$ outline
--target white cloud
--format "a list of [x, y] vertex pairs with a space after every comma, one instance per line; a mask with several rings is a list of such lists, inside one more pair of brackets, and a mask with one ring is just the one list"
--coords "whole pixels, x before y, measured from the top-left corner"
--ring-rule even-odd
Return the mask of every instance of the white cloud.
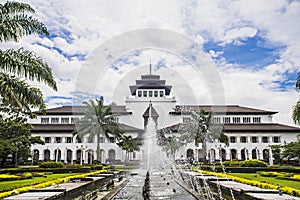
[[238, 28], [232, 29], [228, 31], [225, 33], [223, 45], [234, 42], [236, 44], [242, 44], [241, 40], [242, 41], [245, 40], [245, 39], [254, 37], [257, 33], [257, 30], [253, 28], [249, 27], [241, 27], [243, 28]]
[[[259, 71], [238, 68], [235, 63], [229, 63], [222, 57], [223, 52], [208, 51], [212, 57], [218, 57], [218, 66], [222, 77], [228, 103], [240, 104], [280, 111], [279, 120], [283, 122], [290, 122], [290, 106], [299, 99], [299, 95], [293, 91], [280, 92], [273, 89], [277, 85], [271, 85], [277, 80], [282, 80], [283, 74], [287, 71], [299, 71], [300, 61], [300, 26], [296, 26], [300, 20], [300, 3], [296, 1], [268, 0], [236, 1], [212, 1], [208, 0], [194, 1], [185, 0], [181, 1], [166, 0], [154, 1], [97, 1], [91, 0], [78, 2], [69, 0], [32, 1], [25, 0], [35, 7], [37, 12], [35, 16], [45, 23], [51, 33], [51, 38], [27, 37], [21, 40], [19, 44], [3, 44], [3, 48], [24, 46], [26, 48], [34, 51], [50, 64], [58, 82], [59, 92], [54, 92], [42, 85], [45, 96], [63, 96], [70, 97], [73, 91], [76, 78], [83, 61], [74, 57], [70, 59], [54, 49], [59, 48], [66, 55], [80, 54], [89, 56], [103, 42], [114, 36], [127, 31], [148, 27], [156, 27], [179, 32], [193, 39], [199, 44], [203, 44], [208, 41], [212, 41], [225, 44], [230, 43], [239, 44], [244, 40], [258, 35], [274, 46], [285, 46], [286, 48], [280, 52], [279, 59]], [[191, 76], [193, 72], [182, 66], [178, 66], [178, 60], [169, 55], [154, 52], [153, 55], [142, 53], [137, 59], [141, 64], [147, 63], [150, 57], [158, 60], [164, 56], [166, 63], [178, 71], [193, 91], [198, 89], [199, 84], [205, 88], [196, 77]], [[109, 78], [105, 79], [107, 83], [103, 94], [112, 96], [110, 89], [117, 88], [120, 80], [125, 79], [137, 68], [124, 62], [119, 71], [109, 70]], [[206, 98], [208, 90], [204, 89], [199, 93], [205, 97], [196, 97], [198, 103], [209, 102]], [[58, 100], [51, 100], [50, 105], [56, 104]], [[262, 87], [261, 83], [268, 83], [266, 87]], [[164, 76], [168, 79], [172, 80], [172, 76]], [[163, 74], [164, 69], [159, 69]]]

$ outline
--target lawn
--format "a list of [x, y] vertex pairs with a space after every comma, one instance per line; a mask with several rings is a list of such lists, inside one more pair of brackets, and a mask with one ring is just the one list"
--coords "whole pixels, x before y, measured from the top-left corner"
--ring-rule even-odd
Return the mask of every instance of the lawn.
[[60, 178], [63, 178], [72, 175], [72, 174], [67, 173], [69, 174], [53, 174], [49, 175], [46, 177], [33, 177], [32, 179], [18, 180], [12, 181], [8, 181], [0, 182], [0, 192], [8, 191], [11, 190], [22, 187], [31, 185], [45, 182], [53, 180]]
[[278, 179], [274, 177], [264, 177], [257, 174], [247, 173], [228, 173], [228, 174], [233, 176], [247, 179], [252, 180], [254, 180], [262, 182], [269, 183], [275, 185], [286, 186], [297, 189], [300, 189], [300, 181], [286, 180]]

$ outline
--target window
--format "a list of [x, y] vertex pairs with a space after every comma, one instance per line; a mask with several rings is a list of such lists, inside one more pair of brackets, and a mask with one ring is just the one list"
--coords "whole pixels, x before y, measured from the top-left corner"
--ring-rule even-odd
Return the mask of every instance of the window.
[[253, 123], [261, 123], [261, 117], [253, 117]]
[[152, 97], [153, 95], [153, 91], [149, 91], [149, 97]]
[[49, 124], [49, 118], [41, 118], [41, 124]]
[[230, 143], [236, 143], [236, 137], [232, 136], [230, 138]]
[[252, 136], [251, 138], [251, 142], [254, 143], [258, 143], [258, 137], [256, 136]]
[[223, 123], [226, 124], [230, 123], [230, 117], [223, 117]]
[[109, 143], [115, 143], [115, 137], [109, 137]]
[[160, 96], [161, 97], [165, 96], [164, 95], [163, 91], [161, 91], [159, 92]]
[[73, 117], [75, 118], [71, 118], [71, 124], [73, 124], [78, 121], [79, 121], [79, 117]]
[[264, 143], [268, 143], [269, 142], [269, 138], [265, 136], [263, 137], [262, 138], [262, 142]]
[[105, 141], [104, 137], [100, 137], [99, 139], [99, 143], [105, 143]]
[[58, 124], [59, 122], [59, 118], [51, 118], [51, 124]]
[[147, 97], [147, 91], [143, 91], [143, 97]]
[[219, 117], [214, 117], [212, 121], [212, 122], [216, 124], [220, 124], [221, 122], [221, 118]]
[[154, 97], [158, 97], [158, 91], [154, 91]]
[[142, 95], [142, 91], [138, 91], [138, 97], [141, 97]]
[[61, 143], [61, 137], [55, 137], [55, 143]]
[[73, 142], [73, 138], [71, 137], [66, 137], [66, 143], [72, 143]]
[[76, 140], [77, 143], [82, 143], [82, 142], [81, 138], [77, 137]]
[[280, 143], [281, 139], [280, 141], [280, 136], [274, 136], [273, 138], [273, 142], [276, 143]]
[[192, 119], [190, 117], [183, 117], [183, 123], [187, 123]]
[[243, 136], [240, 137], [240, 142], [243, 143], [247, 143], [247, 137]]
[[46, 137], [44, 138], [45, 142], [46, 143], [51, 143], [51, 137]]
[[249, 117], [243, 117], [243, 123], [251, 123], [251, 118]]
[[237, 123], [236, 124], [240, 123], [240, 117], [233, 117], [233, 123]]
[[94, 141], [94, 137], [88, 137], [87, 139], [87, 143], [93, 143]]
[[61, 118], [61, 123], [64, 124], [69, 124], [69, 118]]

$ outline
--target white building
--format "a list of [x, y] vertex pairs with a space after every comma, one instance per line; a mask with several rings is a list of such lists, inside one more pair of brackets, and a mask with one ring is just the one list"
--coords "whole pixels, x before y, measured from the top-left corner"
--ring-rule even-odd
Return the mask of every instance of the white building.
[[[207, 149], [208, 157], [213, 160], [219, 160], [221, 156], [223, 160], [237, 159], [242, 160], [253, 158], [257, 158], [266, 161], [270, 145], [288, 143], [295, 140], [300, 133], [300, 128], [274, 123], [272, 121], [272, 117], [276, 112], [234, 105], [222, 106], [199, 105], [195, 106], [181, 105], [177, 105], [175, 98], [170, 95], [172, 86], [165, 84], [166, 80], [160, 80], [160, 76], [151, 74], [147, 75], [142, 75], [140, 80], [136, 80], [136, 84], [130, 87], [131, 96], [126, 98], [125, 105], [112, 107], [114, 113], [118, 114], [118, 121], [121, 127], [126, 133], [131, 135], [141, 143], [145, 129], [147, 125], [149, 116], [149, 105], [152, 104], [151, 115], [155, 122], [157, 129], [168, 128], [175, 130], [177, 125], [189, 119], [190, 112], [203, 110], [214, 113], [213, 124], [224, 124], [224, 132], [229, 138], [229, 147], [216, 141], [207, 144]], [[73, 135], [75, 129], [74, 120], [81, 117], [82, 106], [65, 106], [57, 108], [48, 109], [46, 116], [39, 113], [37, 118], [31, 121], [34, 127], [32, 131], [32, 136], [39, 136], [45, 141], [46, 145], [32, 145], [35, 160], [52, 160], [61, 161], [67, 163], [91, 163], [96, 157], [96, 142], [100, 142], [101, 154], [101, 162], [119, 162], [124, 161], [125, 153], [117, 146], [115, 137], [106, 138], [102, 137], [100, 141], [92, 140], [89, 141], [87, 137], [81, 141], [77, 141]], [[197, 160], [200, 147], [196, 147], [192, 142], [182, 147], [176, 154], [176, 158], [185, 158], [192, 157]], [[143, 155], [142, 151], [130, 154], [130, 160], [141, 160]]]

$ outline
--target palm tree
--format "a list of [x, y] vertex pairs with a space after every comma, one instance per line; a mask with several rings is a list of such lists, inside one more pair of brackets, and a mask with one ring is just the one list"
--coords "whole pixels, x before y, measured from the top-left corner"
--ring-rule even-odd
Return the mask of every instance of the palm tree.
[[172, 136], [170, 136], [166, 138], [165, 143], [163, 148], [167, 155], [167, 156], [171, 155], [173, 160], [175, 160], [175, 156], [177, 151], [179, 151], [179, 150], [181, 146], [182, 148], [183, 144], [184, 143], [180, 142], [180, 139], [174, 135]]
[[223, 134], [222, 133], [223, 128], [220, 126], [211, 126], [212, 122], [212, 113], [209, 112], [207, 115], [204, 110], [202, 110], [198, 113], [196, 112], [192, 112], [191, 116], [191, 120], [186, 124], [183, 126], [183, 134], [181, 135], [181, 139], [187, 141], [185, 142], [190, 142], [194, 141], [195, 142], [195, 146], [199, 146], [199, 143], [203, 144], [202, 145], [201, 156], [204, 162], [205, 160], [206, 162], [207, 150], [207, 143], [208, 141], [212, 141], [215, 139], [219, 139], [225, 142], [227, 137]]
[[[57, 91], [57, 87], [51, 70], [47, 64], [33, 52], [21, 48], [17, 50], [12, 49], [4, 50], [0, 50], [0, 97], [2, 102], [6, 105], [12, 104], [11, 105], [21, 108], [25, 111], [29, 111], [33, 107], [37, 107], [42, 110], [46, 108], [41, 90], [28, 84], [25, 80], [42, 82]], [[12, 41], [17, 42], [24, 36], [35, 34], [40, 34], [47, 35], [49, 34], [44, 24], [40, 22], [36, 19], [26, 13], [33, 13], [36, 11], [28, 4], [9, 1], [3, 4], [0, 4], [0, 42], [8, 42]]]
[[111, 134], [117, 138], [120, 138], [123, 132], [118, 126], [115, 119], [116, 115], [113, 115], [111, 106], [103, 106], [103, 98], [100, 99], [92, 100], [82, 103], [86, 106], [83, 110], [83, 118], [75, 122], [76, 128], [73, 134], [82, 140], [84, 136], [88, 136], [87, 140], [93, 140], [93, 138], [97, 137], [97, 159], [98, 163], [101, 159], [100, 154], [100, 136], [102, 135], [107, 138], [109, 138]]
[[[293, 107], [292, 116], [292, 120], [293, 118], [294, 123], [300, 125], [300, 101], [298, 101]], [[296, 91], [299, 92], [300, 92], [300, 73], [299, 71], [295, 86]]]
[[129, 153], [136, 152], [134, 151], [139, 151], [139, 148], [137, 142], [133, 139], [131, 135], [122, 135], [122, 137], [120, 138], [118, 143], [116, 144], [122, 148], [123, 151], [124, 149], [126, 153], [125, 157], [125, 161], [126, 163], [129, 159]]

